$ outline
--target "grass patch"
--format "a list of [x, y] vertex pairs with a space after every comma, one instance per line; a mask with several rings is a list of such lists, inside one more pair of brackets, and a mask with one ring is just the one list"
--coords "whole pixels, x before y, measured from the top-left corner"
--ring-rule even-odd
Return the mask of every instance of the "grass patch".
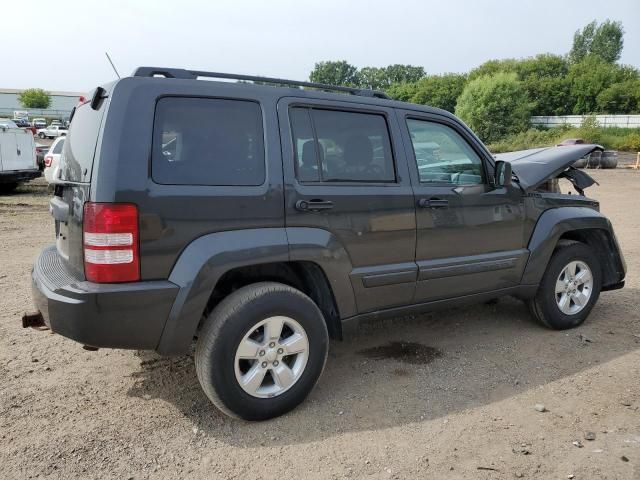
[[571, 138], [582, 138], [588, 143], [593, 143], [601, 145], [606, 149], [625, 151], [640, 151], [640, 128], [636, 128], [600, 127], [589, 125], [584, 125], [580, 127], [560, 127], [548, 129], [531, 128], [523, 132], [506, 137], [488, 146], [491, 152], [496, 153], [528, 149], [555, 145], [564, 139]]

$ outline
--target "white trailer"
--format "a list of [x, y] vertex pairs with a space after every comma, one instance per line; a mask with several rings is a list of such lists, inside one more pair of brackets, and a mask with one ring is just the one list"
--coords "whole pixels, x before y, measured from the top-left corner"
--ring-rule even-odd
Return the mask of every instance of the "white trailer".
[[6, 123], [0, 123], [0, 191], [11, 191], [20, 183], [39, 177], [41, 174], [37, 164], [34, 138], [30, 132], [19, 128], [13, 128]]

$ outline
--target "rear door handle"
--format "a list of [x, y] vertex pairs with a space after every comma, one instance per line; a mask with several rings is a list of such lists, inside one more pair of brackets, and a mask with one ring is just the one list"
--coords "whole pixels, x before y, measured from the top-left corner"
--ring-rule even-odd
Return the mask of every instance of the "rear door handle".
[[315, 199], [312, 200], [298, 200], [295, 205], [295, 208], [300, 211], [309, 212], [314, 212], [332, 209], [334, 205], [333, 202], [329, 201]]
[[445, 208], [449, 206], [449, 201], [445, 199], [441, 199], [435, 198], [429, 199], [423, 198], [418, 201], [418, 206], [421, 208]]

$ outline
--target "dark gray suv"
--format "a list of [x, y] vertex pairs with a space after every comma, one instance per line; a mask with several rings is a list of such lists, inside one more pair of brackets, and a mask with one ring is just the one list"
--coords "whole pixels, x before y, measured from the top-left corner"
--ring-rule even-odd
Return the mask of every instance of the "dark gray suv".
[[[378, 92], [257, 77], [145, 67], [128, 77], [96, 89], [89, 100], [75, 109], [61, 160], [61, 174], [49, 207], [55, 220], [56, 244], [43, 250], [33, 269], [33, 295], [39, 312], [23, 317], [23, 326], [41, 326], [91, 347], [150, 349], [166, 355], [186, 354], [194, 341], [197, 376], [210, 400], [227, 414], [255, 421], [283, 414], [302, 402], [316, 383], [326, 362], [329, 338], [339, 338], [358, 321], [425, 311], [437, 306], [484, 301], [509, 294], [524, 299], [537, 319], [551, 328], [564, 329], [582, 324], [603, 291], [623, 287], [626, 268], [609, 220], [599, 213], [599, 203], [581, 194], [594, 180], [570, 165], [599, 146], [583, 145], [516, 152], [494, 157], [461, 121], [445, 111], [390, 100]], [[578, 194], [560, 194], [559, 178], [571, 182]], [[255, 83], [201, 81], [200, 76], [251, 81]]]

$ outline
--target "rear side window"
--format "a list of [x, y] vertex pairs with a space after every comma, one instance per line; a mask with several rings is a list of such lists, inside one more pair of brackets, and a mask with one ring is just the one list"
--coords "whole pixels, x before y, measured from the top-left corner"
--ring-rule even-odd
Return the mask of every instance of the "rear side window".
[[166, 97], [157, 102], [154, 126], [152, 158], [152, 176], [154, 181], [161, 184], [226, 186], [254, 186], [263, 184], [265, 180], [265, 160], [261, 110], [257, 103], [248, 101], [217, 99]]
[[395, 169], [390, 139], [386, 121], [384, 115], [299, 107], [290, 109], [290, 115], [295, 151], [297, 179], [302, 182], [395, 182]]
[[64, 139], [61, 139], [55, 146], [53, 149], [52, 154], [59, 154], [61, 153], [65, 142]]
[[66, 137], [62, 154], [60, 179], [72, 182], [89, 182], [91, 178], [92, 167], [99, 133], [103, 116], [106, 109], [102, 108], [97, 111], [92, 109], [88, 102], [76, 108], [71, 127]]

